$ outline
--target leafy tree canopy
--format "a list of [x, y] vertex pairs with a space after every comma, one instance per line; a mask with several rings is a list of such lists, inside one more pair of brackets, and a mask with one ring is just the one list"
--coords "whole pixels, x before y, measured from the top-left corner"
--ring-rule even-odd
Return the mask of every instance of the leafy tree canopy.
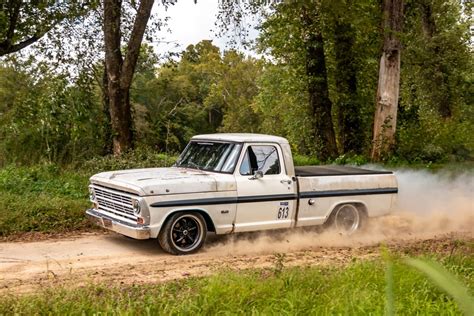
[[6, 0], [0, 6], [0, 56], [16, 52], [34, 43], [43, 37], [49, 31], [61, 22], [68, 19], [73, 20], [85, 14], [90, 10], [98, 6], [98, 1], [93, 0], [87, 1], [43, 1], [39, 0], [33, 1]]

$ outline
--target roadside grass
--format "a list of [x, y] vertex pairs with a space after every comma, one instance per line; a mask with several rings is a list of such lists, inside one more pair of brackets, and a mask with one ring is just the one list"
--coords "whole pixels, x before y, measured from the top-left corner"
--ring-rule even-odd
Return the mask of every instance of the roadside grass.
[[[276, 314], [325, 315], [332, 314], [343, 315], [383, 315], [387, 310], [386, 295], [387, 281], [385, 275], [387, 263], [383, 258], [370, 261], [355, 261], [347, 266], [280, 267], [280, 261], [276, 255], [275, 267], [266, 269], [252, 269], [244, 271], [224, 271], [212, 276], [179, 280], [160, 284], [147, 284], [120, 286], [104, 284], [90, 284], [81, 288], [47, 288], [35, 294], [23, 295], [8, 294], [0, 297], [0, 315], [21, 314], [53, 314], [57, 315], [122, 314], [130, 315], [193, 314], [205, 315], [254, 314], [272, 315]], [[419, 271], [408, 265], [399, 257], [389, 262], [392, 266], [393, 311], [400, 315], [459, 315], [461, 311], [455, 300], [437, 287]], [[456, 277], [465, 288], [472, 293], [474, 286], [474, 257], [465, 255], [457, 255], [441, 259], [441, 264]]]
[[78, 172], [61, 170], [55, 165], [38, 165], [31, 167], [17, 167], [9, 166], [0, 170], [0, 237], [4, 237], [25, 232], [62, 232], [79, 229], [90, 227], [83, 215], [84, 209], [88, 206], [87, 191], [88, 176]]
[[93, 174], [103, 171], [133, 168], [158, 167], [170, 166], [176, 160], [176, 156], [167, 156], [162, 154], [152, 153], [145, 150], [137, 150], [132, 153], [126, 154], [119, 158], [109, 156], [92, 159], [81, 164], [66, 166], [60, 166], [52, 164], [39, 164], [31, 166], [15, 166], [11, 165], [0, 169], [0, 238], [18, 235], [28, 232], [57, 233], [86, 230], [96, 228], [85, 219], [84, 212], [90, 205], [88, 198], [88, 189], [89, 179]]

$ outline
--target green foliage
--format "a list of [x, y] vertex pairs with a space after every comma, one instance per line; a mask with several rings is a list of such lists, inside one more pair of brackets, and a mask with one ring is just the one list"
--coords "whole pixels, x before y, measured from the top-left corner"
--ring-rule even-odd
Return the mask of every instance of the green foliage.
[[[142, 45], [131, 92], [135, 133], [138, 147], [146, 147], [170, 155], [180, 152], [193, 135], [220, 132], [254, 132], [278, 135], [289, 139], [294, 153], [311, 156], [323, 161], [315, 131], [315, 117], [309, 99], [307, 69], [314, 60], [308, 59], [308, 37], [315, 32], [322, 35], [329, 95], [333, 108], [331, 114], [338, 145], [338, 158], [326, 162], [364, 164], [370, 148], [381, 39], [379, 1], [371, 0], [356, 1], [325, 0], [318, 2], [280, 2], [262, 11], [259, 3], [245, 2], [244, 7], [254, 12], [263, 12], [257, 47], [263, 58], [249, 57], [235, 50], [222, 51], [207, 39], [187, 47], [178, 58], [161, 63], [150, 46]], [[29, 36], [35, 25], [43, 25], [47, 28], [58, 21], [63, 21], [64, 39], [76, 34], [82, 36], [81, 40], [58, 45], [60, 38], [50, 39], [52, 49], [33, 51], [42, 57], [26, 59], [16, 55], [3, 59], [0, 68], [0, 165], [34, 165], [41, 162], [76, 165], [109, 152], [111, 131], [103, 106], [101, 89], [103, 68], [97, 58], [101, 45], [95, 38], [100, 35], [101, 17], [93, 9], [97, 2], [92, 1], [82, 8], [64, 4], [51, 7], [48, 3], [34, 9], [34, 4], [21, 5], [25, 13], [17, 27], [14, 43]], [[403, 44], [396, 152], [387, 161], [425, 164], [474, 160], [474, 128], [473, 83], [474, 65], [468, 15], [461, 16], [459, 2], [439, 0], [406, 1], [404, 28], [400, 37]], [[126, 2], [124, 11], [127, 37], [130, 33], [133, 4]], [[317, 22], [305, 28], [301, 16], [304, 12]], [[8, 12], [0, 11], [0, 25], [8, 26]], [[110, 157], [106, 168], [126, 167], [127, 163], [123, 161], [114, 166]], [[149, 34], [162, 25], [160, 20], [155, 20]], [[71, 71], [51, 66], [50, 59]], [[91, 27], [77, 29], [82, 22]], [[33, 21], [46, 14], [46, 18]]]
[[58, 2], [58, 3], [46, 1], [2, 1], [0, 8], [0, 56], [15, 52], [24, 48], [40, 39], [43, 35], [63, 20], [70, 20], [72, 21], [85, 14], [92, 9], [97, 7], [99, 1], [82, 1], [81, 3], [71, 2]]
[[38, 194], [45, 193], [57, 196], [65, 196], [73, 198], [87, 198], [87, 179], [75, 172], [62, 170], [56, 165], [48, 164], [38, 165], [28, 167], [18, 167], [11, 165], [0, 170], [0, 191], [21, 195], [21, 194], [34, 193]]
[[88, 176], [76, 172], [60, 170], [58, 166], [52, 165], [38, 165], [31, 167], [22, 167], [8, 166], [0, 171], [0, 219], [0, 236], [6, 236], [19, 233], [36, 231], [47, 232], [61, 232], [73, 230], [80, 230], [90, 227], [84, 217], [84, 211], [88, 204]]
[[313, 143], [313, 135], [311, 135], [312, 126], [312, 117], [309, 115], [308, 96], [305, 89], [304, 75], [301, 75], [301, 70], [296, 70], [289, 66], [283, 65], [274, 65], [267, 63], [265, 66], [265, 71], [259, 79], [260, 92], [255, 99], [255, 107], [262, 119], [261, 126], [261, 131], [267, 134], [272, 134], [288, 138], [294, 152], [304, 154], [315, 154]]
[[120, 170], [136, 168], [147, 168], [168, 167], [173, 165], [177, 161], [177, 156], [168, 155], [151, 150], [151, 149], [142, 147], [126, 153], [118, 157], [111, 155], [100, 157], [95, 157], [82, 163], [76, 163], [82, 172], [87, 172], [91, 174], [104, 171], [113, 170]]
[[2, 192], [0, 192], [0, 207], [2, 211], [0, 214], [0, 237], [2, 237], [29, 232], [60, 233], [70, 231], [81, 231], [92, 227], [85, 217], [84, 212], [89, 205], [87, 198], [79, 199], [75, 199], [68, 197], [53, 196], [49, 194], [45, 193], [34, 194], [30, 193], [25, 193], [20, 195]]
[[[309, 32], [322, 32], [329, 85], [329, 97], [334, 105], [332, 114], [340, 152], [345, 153], [351, 151], [358, 153], [365, 153], [370, 145], [371, 127], [373, 112], [373, 98], [376, 88], [379, 45], [380, 41], [377, 37], [378, 22], [378, 4], [371, 1], [359, 1], [349, 4], [342, 1], [323, 1], [319, 4], [310, 1], [304, 5], [300, 2], [288, 2], [275, 6], [275, 11], [268, 15], [260, 27], [259, 49], [272, 56], [260, 80], [260, 92], [256, 100], [257, 107], [261, 110], [264, 128], [269, 128], [273, 133], [287, 137], [299, 153], [317, 155], [319, 150], [315, 147], [313, 114], [309, 104], [309, 97], [307, 89], [309, 79], [306, 74], [306, 68], [309, 61], [306, 57], [305, 44]], [[353, 43], [350, 50], [338, 49], [346, 54], [343, 60], [352, 61], [352, 77], [354, 82], [350, 83], [353, 91], [349, 96], [346, 88], [343, 92], [341, 86], [349, 85], [343, 77], [343, 70], [350, 66], [338, 65], [342, 54], [336, 55], [336, 38], [352, 37]], [[302, 24], [301, 15], [306, 6], [312, 7], [311, 14], [322, 21], [316, 29], [307, 30]], [[353, 25], [353, 29], [346, 35], [338, 23]], [[351, 126], [344, 127], [348, 120], [351, 116], [358, 116]], [[347, 142], [354, 148], [343, 148]]]
[[409, 161], [461, 161], [473, 159], [474, 151], [474, 112], [472, 86], [474, 67], [472, 48], [468, 44], [470, 39], [469, 24], [462, 20], [459, 3], [437, 0], [410, 2], [406, 11], [406, 25], [402, 40], [404, 44], [401, 84], [399, 114], [397, 155]]
[[[69, 314], [74, 315], [103, 313], [112, 314], [192, 314], [205, 315], [221, 313], [226, 314], [293, 314], [316, 315], [341, 314], [382, 315], [385, 309], [384, 291], [385, 283], [384, 263], [380, 260], [353, 262], [346, 267], [336, 266], [298, 267], [284, 268], [277, 274], [271, 268], [260, 270], [254, 269], [237, 272], [224, 271], [212, 276], [201, 278], [192, 278], [161, 284], [133, 286], [112, 286], [104, 284], [93, 284], [75, 290], [71, 289], [46, 288], [41, 293], [22, 295], [5, 295], [0, 298], [0, 314], [36, 314]], [[458, 314], [460, 311], [455, 301], [436, 289], [422, 276], [411, 268], [402, 263], [395, 261], [393, 266], [394, 288], [394, 296], [397, 313], [404, 315], [411, 314]], [[462, 271], [458, 275], [471, 290], [474, 285], [472, 271], [474, 264], [473, 259], [459, 256], [444, 264], [448, 269]]]
[[261, 119], [256, 112], [253, 106], [253, 99], [258, 93], [258, 87], [255, 81], [260, 77], [262, 70], [262, 62], [250, 57], [245, 58], [244, 55], [235, 51], [229, 51], [224, 53], [222, 61], [225, 71], [219, 82], [215, 85], [212, 85], [209, 95], [204, 102], [206, 106], [219, 109], [224, 113], [221, 125], [218, 129], [221, 132], [259, 132], [262, 130], [260, 124]]
[[334, 161], [335, 164], [344, 165], [348, 164], [351, 165], [356, 165], [358, 166], [366, 164], [369, 162], [366, 156], [361, 155], [357, 155], [343, 154], [336, 158]]
[[35, 68], [28, 64], [19, 64], [14, 60], [9, 64], [0, 67], [0, 166], [11, 163], [24, 164], [33, 164], [41, 161], [65, 163], [86, 158], [100, 153], [102, 144], [101, 137], [101, 114], [100, 107], [94, 94], [93, 88], [87, 78], [80, 78], [76, 84], [71, 86], [65, 77], [53, 73], [51, 69], [45, 67]]
[[407, 264], [419, 270], [428, 276], [435, 284], [446, 292], [452, 297], [453, 297], [467, 316], [474, 312], [474, 298], [470, 296], [467, 288], [453, 275], [439, 264], [433, 261], [426, 261], [410, 258], [405, 260]]
[[257, 87], [255, 81], [259, 76], [261, 71], [261, 63], [254, 59], [231, 50], [223, 53], [208, 40], [204, 40], [195, 45], [191, 45], [183, 52], [180, 60], [166, 62], [158, 68], [155, 75], [151, 69], [148, 70], [149, 76], [136, 76], [132, 93], [132, 99], [135, 109], [136, 127], [139, 137], [138, 142], [165, 152], [176, 152], [181, 150], [193, 135], [205, 133], [214, 133], [218, 131], [237, 131], [246, 132], [257, 131], [259, 127], [258, 119], [251, 106], [253, 99], [257, 92]]
[[[401, 36], [403, 44], [396, 158], [412, 162], [471, 160], [473, 156], [474, 112], [472, 86], [474, 67], [474, 59], [470, 45], [469, 21], [463, 21], [458, 3], [439, 0], [408, 1], [405, 10], [405, 24]], [[323, 35], [331, 101], [335, 105], [332, 116], [337, 136], [340, 155], [367, 155], [371, 146], [373, 109], [376, 90], [381, 39], [379, 30], [380, 20], [380, 7], [377, 1], [364, 0], [352, 2], [342, 1], [324, 1], [312, 4], [315, 8], [313, 14], [319, 14], [322, 21], [317, 31]], [[265, 67], [259, 83], [260, 88], [255, 107], [260, 110], [264, 129], [288, 138], [297, 152], [307, 154], [319, 154], [315, 146], [308, 97], [305, 88], [308, 80], [305, 74], [306, 62], [304, 48], [304, 41], [307, 35], [301, 26], [302, 2], [285, 2], [274, 6], [274, 10], [267, 12], [266, 20], [260, 25], [259, 49], [272, 57]], [[353, 43], [348, 47], [339, 47], [340, 43], [347, 45], [347, 39]], [[359, 135], [354, 140], [347, 142], [354, 135]], [[356, 72], [354, 78], [349, 70]]]
[[310, 156], [306, 156], [297, 154], [293, 154], [293, 161], [295, 166], [302, 166], [313, 165], [317, 165], [321, 163], [316, 157]]

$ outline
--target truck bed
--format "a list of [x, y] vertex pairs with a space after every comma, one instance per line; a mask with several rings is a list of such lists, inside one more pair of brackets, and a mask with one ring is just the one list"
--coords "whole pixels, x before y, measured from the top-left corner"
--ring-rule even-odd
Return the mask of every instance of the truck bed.
[[325, 166], [305, 166], [295, 167], [295, 175], [299, 177], [325, 176], [333, 176], [356, 175], [361, 175], [384, 174], [391, 174], [394, 172], [388, 171], [378, 171], [359, 168], [346, 166], [329, 165]]

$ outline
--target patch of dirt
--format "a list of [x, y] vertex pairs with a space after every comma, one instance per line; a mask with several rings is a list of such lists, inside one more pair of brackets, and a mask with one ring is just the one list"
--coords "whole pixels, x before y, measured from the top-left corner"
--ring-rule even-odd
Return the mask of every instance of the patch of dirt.
[[26, 232], [18, 233], [6, 236], [0, 236], [0, 243], [5, 242], [22, 242], [41, 241], [57, 239], [66, 239], [71, 238], [75, 239], [84, 235], [96, 234], [99, 235], [110, 234], [111, 232], [104, 230], [99, 227], [86, 228], [88, 229], [49, 233], [47, 232]]
[[237, 271], [252, 268], [271, 268], [278, 264], [279, 254], [284, 253], [284, 266], [344, 265], [356, 260], [369, 260], [379, 257], [381, 244], [397, 253], [414, 255], [428, 252], [443, 255], [459, 252], [473, 254], [474, 236], [473, 231], [425, 235], [410, 235], [405, 238], [388, 238], [384, 240], [345, 239], [330, 233], [317, 233], [313, 231], [284, 231], [271, 234], [248, 234], [225, 237], [210, 236], [207, 245], [200, 253], [186, 256], [174, 256], [164, 253], [159, 247], [156, 240], [138, 241], [114, 234], [85, 233], [78, 236], [70, 236], [64, 239], [56, 239], [32, 242], [0, 243], [0, 294], [5, 293], [19, 294], [31, 292], [49, 286], [60, 286], [76, 287], [92, 283], [101, 282], [108, 284], [138, 284], [164, 282], [194, 276], [204, 276], [223, 270]]

